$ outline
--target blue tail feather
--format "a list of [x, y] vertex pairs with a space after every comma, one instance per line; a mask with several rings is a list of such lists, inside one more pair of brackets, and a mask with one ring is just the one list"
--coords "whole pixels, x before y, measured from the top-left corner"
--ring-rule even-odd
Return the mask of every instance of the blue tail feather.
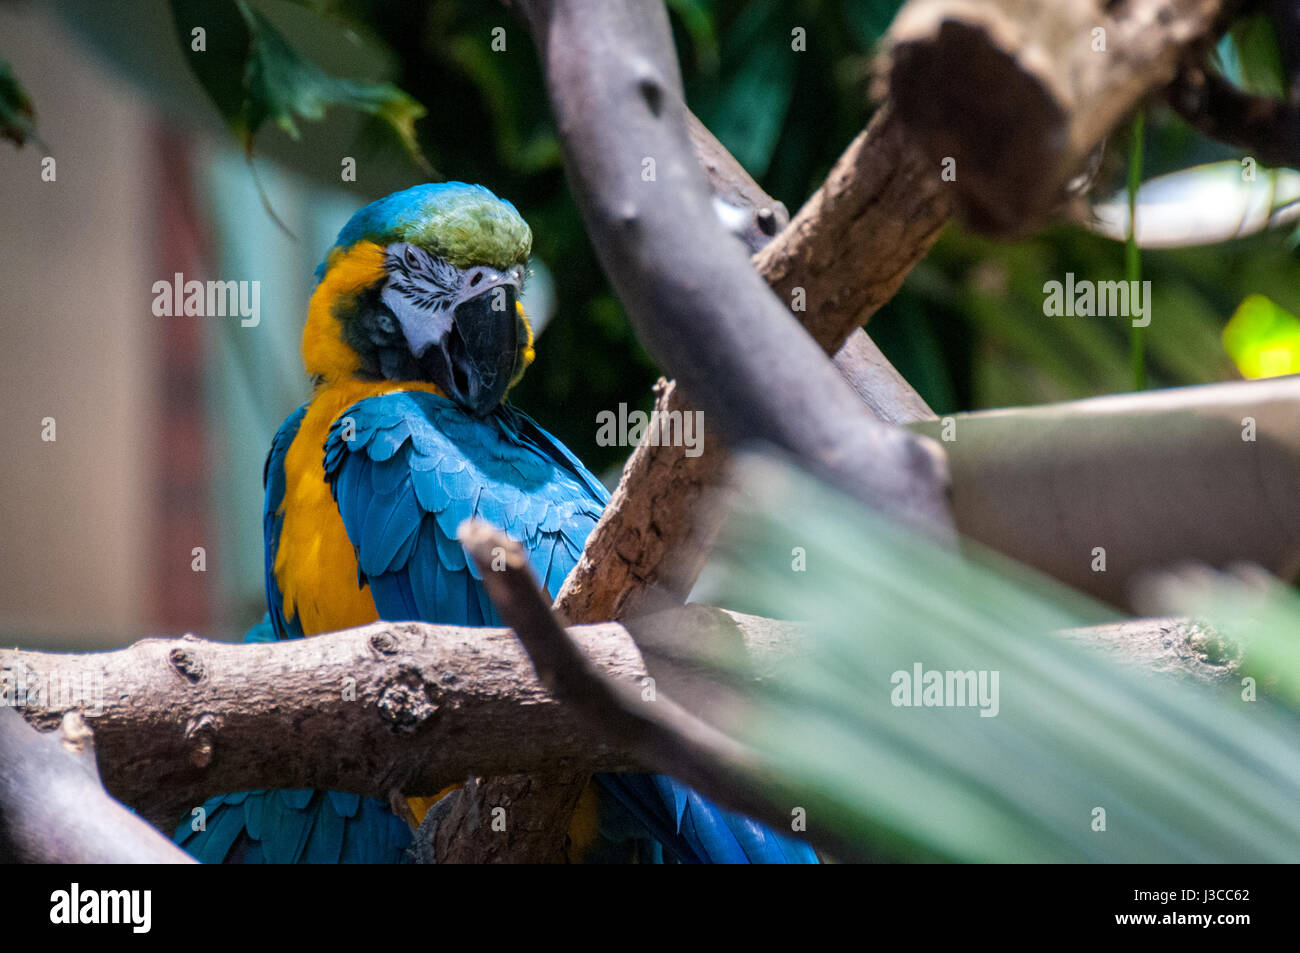
[[643, 825], [673, 858], [682, 863], [819, 863], [816, 854], [809, 845], [792, 837], [779, 834], [744, 816], [718, 807], [681, 783], [662, 775], [600, 774], [594, 778], [602, 790], [614, 798]]

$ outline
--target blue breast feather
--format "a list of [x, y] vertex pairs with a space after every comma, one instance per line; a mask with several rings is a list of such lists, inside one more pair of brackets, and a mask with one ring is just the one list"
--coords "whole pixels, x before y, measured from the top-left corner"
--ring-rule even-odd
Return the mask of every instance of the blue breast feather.
[[[481, 576], [455, 538], [460, 523], [473, 516], [488, 521], [523, 543], [537, 577], [553, 597], [575, 565], [609, 495], [603, 486], [562, 444], [525, 415], [507, 404], [484, 420], [473, 419], [448, 399], [421, 391], [368, 398], [348, 409], [334, 425], [323, 449], [325, 473], [358, 559], [358, 584], [369, 585], [381, 619], [467, 625], [500, 625], [500, 619], [481, 585]], [[247, 792], [216, 797], [205, 805], [206, 830], [194, 832], [189, 817], [182, 820], [175, 836], [184, 847], [203, 861], [332, 862], [401, 862], [410, 840], [409, 829], [380, 801], [354, 795], [302, 790]], [[600, 775], [602, 827], [635, 828], [641, 837], [653, 838], [670, 858], [683, 862], [817, 862], [810, 847], [715, 806], [671, 778], [646, 775]], [[286, 489], [282, 462], [302, 418], [303, 407], [285, 422], [273, 443], [265, 474], [268, 617], [246, 637], [247, 642], [302, 636], [284, 617], [272, 569], [280, 528], [279, 510]], [[613, 813], [628, 824], [607, 824]]]
[[368, 582], [381, 618], [473, 625], [499, 625], [499, 619], [480, 582], [481, 576], [455, 537], [462, 521], [477, 516], [524, 544], [533, 571], [552, 596], [576, 563], [609, 495], [599, 481], [532, 420], [507, 405], [483, 420], [473, 419], [447, 398], [416, 391], [369, 398], [346, 411], [333, 426], [325, 447], [325, 470], [349, 536], [357, 548], [359, 580]]

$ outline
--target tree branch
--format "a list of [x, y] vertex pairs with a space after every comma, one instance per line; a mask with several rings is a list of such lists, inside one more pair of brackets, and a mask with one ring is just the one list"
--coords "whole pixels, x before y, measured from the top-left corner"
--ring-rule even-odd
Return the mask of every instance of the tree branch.
[[[882, 355], [860, 326], [896, 293], [906, 275], [935, 242], [950, 214], [949, 196], [938, 177], [887, 110], [882, 110], [837, 162], [826, 181], [788, 226], [752, 260], [760, 275], [789, 303], [802, 288], [805, 309], [794, 313], [825, 352], [836, 355], [835, 365], [875, 416], [884, 423], [905, 424], [932, 414], [921, 398]], [[581, 621], [624, 617], [647, 587], [658, 586], [685, 594], [698, 574], [710, 526], [698, 503], [707, 489], [715, 485], [727, 458], [707, 424], [704, 453], [688, 458], [682, 445], [642, 443], [632, 452], [618, 486], [579, 563], [559, 594], [558, 604], [564, 618]], [[673, 384], [660, 384], [654, 409], [662, 414], [686, 413], [694, 409]], [[715, 161], [707, 153], [700, 158], [706, 169]]]
[[99, 779], [92, 736], [80, 714], [72, 710], [62, 715], [59, 730], [42, 733], [35, 730], [8, 706], [0, 706], [0, 817], [0, 863], [193, 863], [192, 859], [153, 828], [107, 795]]
[[[806, 310], [795, 314], [816, 342], [829, 354], [837, 353], [849, 336], [897, 292], [909, 271], [925, 256], [947, 223], [953, 211], [950, 187], [940, 179], [938, 164], [931, 162], [902, 125], [891, 103], [885, 103], [837, 161], [823, 184], [799, 211], [786, 230], [756, 256], [755, 267], [785, 304], [792, 305], [797, 289], [804, 289]], [[912, 391], [900, 378], [889, 383], [891, 390]]]
[[1190, 124], [1209, 137], [1246, 150], [1262, 165], [1280, 167], [1300, 167], [1300, 98], [1290, 102], [1249, 94], [1235, 87], [1221, 76], [1199, 66], [1182, 69], [1168, 92], [1167, 99], [1171, 107]]
[[1114, 395], [1052, 405], [962, 414], [913, 426], [945, 441], [954, 477], [953, 505], [962, 534], [1117, 606], [1134, 608], [1132, 584], [1142, 574], [1192, 560], [1216, 567], [1251, 561], [1288, 580], [1300, 572], [1300, 502], [1292, 489], [1300, 483], [1300, 376]]
[[[752, 750], [683, 709], [660, 688], [646, 694], [628, 682], [608, 678], [599, 672], [559, 625], [529, 573], [527, 557], [520, 545], [485, 523], [467, 523], [458, 535], [482, 573], [493, 603], [523, 643], [543, 684], [559, 699], [581, 712], [611, 743], [634, 753], [643, 762], [659, 765], [662, 771], [700, 790], [722, 804], [779, 828], [787, 827], [791, 808], [801, 802], [786, 782]], [[825, 830], [811, 839], [847, 858], [859, 853], [849, 841], [836, 838], [833, 831]], [[494, 554], [504, 549], [511, 573], [493, 572]]]
[[929, 443], [912, 440], [872, 419], [816, 346], [763, 284], [744, 255], [718, 224], [687, 132], [680, 82], [663, 5], [620, 0], [556, 0], [523, 4], [541, 56], [572, 186], [599, 257], [644, 344], [700, 406], [717, 434], [730, 443], [760, 442], [779, 448], [834, 485], [890, 515], [928, 533], [946, 535], [950, 529], [942, 455]]
[[[635, 768], [675, 774], [710, 796], [748, 810], [757, 806], [729, 794], [734, 775], [720, 785], [674, 753], [676, 721], [659, 722], [651, 741], [611, 732], [605, 709], [585, 695], [587, 678], [640, 687], [651, 676], [657, 695], [687, 706], [680, 718], [705, 719], [724, 733], [745, 711], [746, 680], [722, 677], [722, 670], [748, 669], [753, 680], [777, 675], [808, 633], [799, 625], [693, 606], [641, 618], [630, 631], [619, 625], [572, 627], [560, 649], [582, 655], [582, 669], [552, 695], [510, 630], [380, 623], [304, 640], [230, 645], [193, 639], [145, 640], [120, 651], [79, 654], [0, 651], [0, 859], [88, 862], [180, 859], [168, 843], [103, 793], [91, 753], [69, 756], [58, 729], [37, 734], [7, 709], [15, 705], [35, 725], [57, 729], [72, 712], [94, 728], [99, 769], [108, 789], [168, 833], [184, 813], [214, 793], [260, 788], [321, 787], [378, 797], [430, 794], [473, 773], [499, 772], [497, 791], [515, 794], [485, 800], [476, 789], [438, 825], [437, 860], [562, 859], [563, 831], [530, 826], [555, 808], [557, 766], [576, 780], [600, 769]], [[1094, 647], [1116, 661], [1206, 685], [1222, 686], [1235, 676], [1238, 655], [1223, 650], [1214, 634], [1184, 620], [1156, 619], [1067, 631], [1062, 636]], [[514, 613], [509, 595], [502, 605], [552, 670], [552, 619]], [[476, 811], [504, 805], [510, 818], [505, 832], [495, 832]], [[529, 575], [516, 565], [487, 579], [536, 588]], [[18, 699], [18, 686], [41, 688], [36, 697]], [[685, 758], [712, 758], [718, 750], [697, 748]], [[633, 716], [647, 714], [635, 691]], [[539, 842], [554, 845], [552, 854], [535, 854]], [[519, 771], [542, 772], [536, 781], [517, 775]], [[68, 733], [85, 745], [74, 724]]]
[[[67, 710], [81, 711], [94, 731], [100, 767], [107, 790], [166, 831], [190, 808], [217, 793], [259, 788], [306, 787], [352, 792], [387, 799], [392, 792], [429, 796], [469, 775], [640, 767], [629, 755], [598, 743], [579, 714], [551, 698], [509, 629], [380, 623], [303, 640], [236, 644], [195, 639], [146, 639], [119, 651], [78, 654], [0, 650], [0, 703], [17, 707], [38, 728], [54, 730]], [[662, 657], [649, 669], [627, 627], [611, 624], [575, 627], [570, 634], [594, 665], [609, 677], [635, 681], [653, 671], [656, 680], [671, 688], [679, 662]], [[657, 624], [685, 632], [707, 632], [714, 610], [688, 608], [668, 612]], [[776, 664], [769, 625], [759, 620], [754, 664], [761, 673]], [[746, 646], [750, 617], [725, 615], [737, 641]], [[782, 635], [793, 638], [798, 628], [787, 626]]]
[[[687, 456], [682, 445], [644, 443], [635, 450], [605, 513], [556, 601], [563, 618], [581, 621], [625, 616], [654, 584], [683, 596], [699, 573], [712, 525], [699, 502], [726, 462], [719, 439], [771, 441], [817, 473], [891, 514], [933, 532], [948, 530], [943, 463], [930, 446], [901, 444], [890, 431], [872, 425], [847, 389], [756, 279], [714, 220], [716, 209], [759, 208], [739, 235], [752, 251], [771, 227], [762, 190], [686, 110], [662, 5], [521, 2], [540, 52], [567, 157], [566, 167], [602, 262], [645, 344], [704, 408], [706, 448], [699, 456]], [[876, 149], [860, 137], [806, 211], [760, 254], [759, 267], [832, 354], [896, 290], [906, 272], [929, 248], [949, 214], [931, 173], [921, 182], [916, 164], [892, 161], [912, 153], [882, 119]], [[671, 419], [694, 411], [680, 388], [663, 386], [655, 410]], [[879, 377], [903, 395], [916, 395], [897, 373]], [[647, 161], [654, 164], [653, 182], [639, 181]], [[508, 790], [487, 791], [487, 796], [515, 796], [519, 781]], [[712, 195], [701, 186], [697, 163]]]

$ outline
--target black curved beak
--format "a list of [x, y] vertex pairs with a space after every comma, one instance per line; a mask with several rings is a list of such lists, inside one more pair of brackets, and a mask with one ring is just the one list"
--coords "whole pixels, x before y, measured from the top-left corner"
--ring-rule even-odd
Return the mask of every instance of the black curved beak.
[[509, 281], [501, 281], [457, 305], [453, 312], [453, 325], [445, 343], [449, 377], [444, 386], [449, 396], [475, 417], [481, 418], [492, 412], [503, 400], [514, 372], [518, 353], [517, 287]]

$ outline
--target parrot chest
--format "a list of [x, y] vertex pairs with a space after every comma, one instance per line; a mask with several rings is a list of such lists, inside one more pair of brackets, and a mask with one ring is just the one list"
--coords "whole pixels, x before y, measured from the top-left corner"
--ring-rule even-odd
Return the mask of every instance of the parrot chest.
[[368, 587], [359, 584], [356, 551], [346, 531], [324, 471], [324, 447], [331, 427], [347, 408], [365, 398], [405, 390], [437, 391], [433, 384], [349, 381], [322, 386], [315, 394], [284, 460], [285, 492], [282, 511], [284, 517], [273, 567], [286, 619], [298, 618], [305, 636], [371, 623], [379, 617]]

